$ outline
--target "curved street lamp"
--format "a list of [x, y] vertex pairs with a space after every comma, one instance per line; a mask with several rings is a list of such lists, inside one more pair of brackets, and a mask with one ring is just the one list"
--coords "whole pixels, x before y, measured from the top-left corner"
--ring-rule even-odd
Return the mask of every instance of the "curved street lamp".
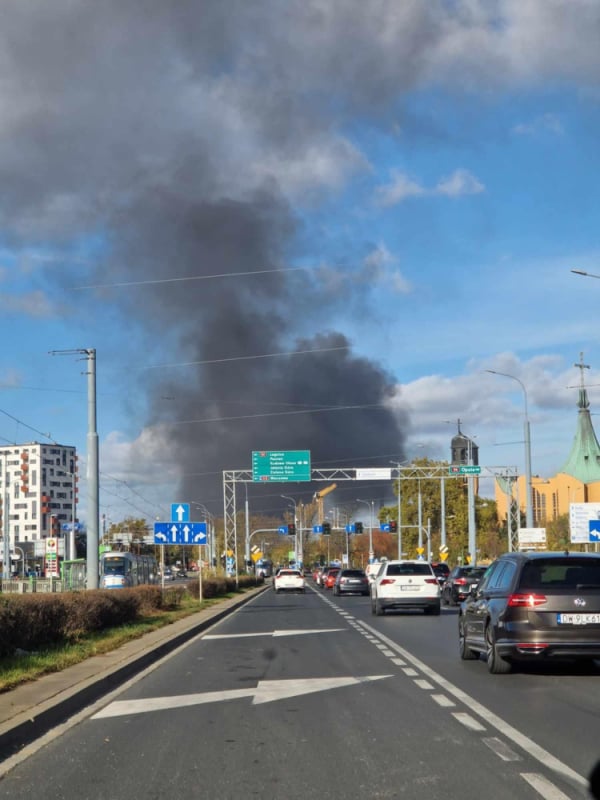
[[528, 406], [527, 391], [523, 382], [517, 377], [510, 374], [486, 368], [485, 372], [498, 375], [509, 378], [517, 382], [520, 386], [523, 392], [524, 400], [524, 433], [525, 455], [526, 502], [526, 527], [531, 528], [534, 526], [532, 502], [532, 483], [530, 425], [528, 413]]

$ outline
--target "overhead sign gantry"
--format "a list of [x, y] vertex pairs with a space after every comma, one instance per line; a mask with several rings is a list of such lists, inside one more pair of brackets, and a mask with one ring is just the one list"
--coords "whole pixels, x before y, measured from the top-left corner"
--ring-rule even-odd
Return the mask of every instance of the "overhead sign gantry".
[[[364, 468], [356, 467], [346, 468], [316, 469], [310, 467], [310, 451], [252, 451], [252, 468], [245, 470], [223, 470], [223, 476], [225, 549], [233, 551], [235, 555], [235, 574], [237, 578], [237, 531], [235, 487], [237, 483], [314, 482], [333, 482], [375, 480], [407, 480], [453, 478], [461, 478], [471, 480], [482, 477], [491, 477], [503, 479], [510, 483], [518, 478], [518, 469], [513, 466], [478, 466], [478, 473], [472, 468], [476, 465], [399, 465], [387, 468]], [[291, 473], [303, 477], [288, 477]], [[459, 470], [455, 472], [455, 466], [459, 466]], [[308, 461], [308, 465], [299, 462]]]

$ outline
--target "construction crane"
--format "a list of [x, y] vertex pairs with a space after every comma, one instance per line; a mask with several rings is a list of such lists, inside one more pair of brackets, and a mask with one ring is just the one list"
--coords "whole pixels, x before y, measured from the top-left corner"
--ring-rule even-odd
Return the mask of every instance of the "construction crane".
[[313, 498], [317, 503], [317, 511], [318, 523], [320, 526], [323, 522], [323, 498], [331, 492], [337, 488], [337, 484], [333, 483], [324, 489], [314, 494]]

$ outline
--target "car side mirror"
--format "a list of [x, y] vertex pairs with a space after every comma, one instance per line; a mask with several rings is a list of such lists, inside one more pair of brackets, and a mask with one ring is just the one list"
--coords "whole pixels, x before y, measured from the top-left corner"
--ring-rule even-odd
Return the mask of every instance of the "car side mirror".
[[600, 800], [600, 761], [598, 761], [592, 771], [590, 775], [590, 791], [593, 797]]

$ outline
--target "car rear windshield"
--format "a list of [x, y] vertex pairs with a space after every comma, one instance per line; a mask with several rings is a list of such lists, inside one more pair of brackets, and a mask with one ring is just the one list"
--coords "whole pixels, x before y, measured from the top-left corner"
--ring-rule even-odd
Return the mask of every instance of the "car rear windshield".
[[343, 570], [341, 574], [345, 577], [354, 577], [358, 578], [361, 577], [365, 577], [365, 574], [363, 570]]
[[417, 563], [413, 564], [389, 564], [387, 568], [387, 576], [413, 575], [417, 576], [420, 575], [426, 575], [431, 576], [432, 572], [432, 569], [428, 563]]
[[591, 588], [600, 590], [600, 559], [584, 559], [570, 556], [565, 558], [537, 559], [533, 560], [525, 565], [519, 583], [520, 588], [551, 590], [555, 588], [565, 589]]

